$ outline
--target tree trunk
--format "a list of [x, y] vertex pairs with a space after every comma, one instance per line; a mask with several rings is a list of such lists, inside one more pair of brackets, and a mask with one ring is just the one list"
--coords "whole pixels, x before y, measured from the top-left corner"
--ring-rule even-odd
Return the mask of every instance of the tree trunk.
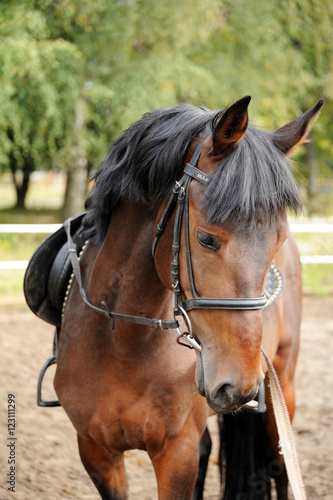
[[19, 180], [18, 175], [16, 169], [13, 169], [12, 172], [13, 180], [16, 192], [17, 199], [15, 208], [20, 209], [25, 209], [25, 203], [26, 197], [28, 190], [30, 178], [30, 174], [31, 174], [30, 170], [24, 170], [23, 173], [22, 180]]
[[318, 189], [318, 164], [315, 152], [315, 148], [313, 142], [306, 142], [305, 145], [305, 159], [308, 169], [309, 174], [308, 181], [308, 190], [307, 188], [308, 196], [308, 209], [309, 215], [319, 212]]
[[74, 143], [72, 150], [73, 163], [67, 171], [67, 181], [64, 204], [63, 211], [64, 220], [79, 214], [84, 210], [84, 204], [87, 193], [87, 182], [88, 178], [87, 165], [87, 161], [85, 153], [80, 145], [80, 140], [81, 132], [84, 127], [84, 115], [80, 105], [80, 101], [79, 100], [76, 108], [74, 128]]
[[73, 161], [73, 165], [67, 170], [67, 182], [65, 196], [65, 201], [63, 211], [63, 216], [64, 220], [79, 214], [84, 211], [84, 204], [87, 193], [87, 163], [86, 158], [77, 155]]

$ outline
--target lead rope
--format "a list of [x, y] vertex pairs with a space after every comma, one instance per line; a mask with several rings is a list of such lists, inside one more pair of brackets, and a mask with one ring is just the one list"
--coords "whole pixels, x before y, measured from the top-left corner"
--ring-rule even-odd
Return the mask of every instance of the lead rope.
[[285, 464], [288, 477], [295, 500], [306, 500], [306, 494], [299, 463], [292, 429], [288, 411], [277, 375], [272, 363], [261, 346], [261, 350], [266, 362], [269, 376], [271, 396], [275, 418], [279, 436], [281, 451], [284, 457]]
[[[261, 351], [265, 359], [269, 376], [271, 397], [272, 401], [274, 414], [279, 437], [279, 443], [284, 460], [289, 481], [295, 500], [306, 500], [306, 495], [305, 488], [302, 477], [292, 429], [289, 415], [280, 384], [274, 367], [271, 361], [261, 346]], [[194, 341], [192, 334], [184, 334], [182, 338], [190, 343], [191, 337]], [[201, 346], [196, 342], [191, 346], [199, 352], [201, 352]], [[191, 322], [186, 314], [186, 320]]]

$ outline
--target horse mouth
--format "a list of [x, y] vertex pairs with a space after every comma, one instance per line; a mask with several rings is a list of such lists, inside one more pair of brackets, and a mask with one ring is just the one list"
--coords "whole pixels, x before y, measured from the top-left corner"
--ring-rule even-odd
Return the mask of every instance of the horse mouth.
[[241, 394], [239, 397], [232, 400], [226, 396], [224, 399], [217, 402], [214, 399], [213, 401], [209, 395], [205, 396], [208, 404], [213, 411], [218, 414], [232, 413], [242, 409], [242, 407], [248, 403], [248, 402], [253, 400], [255, 396], [257, 391], [254, 391], [246, 397], [243, 397]]
[[205, 381], [203, 363], [202, 354], [200, 353], [197, 362], [195, 377], [198, 391], [201, 396], [205, 397], [209, 406], [214, 412], [219, 414], [235, 412], [254, 399], [257, 394], [259, 386], [246, 395], [245, 395], [230, 384], [223, 384], [217, 385], [210, 393], [205, 386]]

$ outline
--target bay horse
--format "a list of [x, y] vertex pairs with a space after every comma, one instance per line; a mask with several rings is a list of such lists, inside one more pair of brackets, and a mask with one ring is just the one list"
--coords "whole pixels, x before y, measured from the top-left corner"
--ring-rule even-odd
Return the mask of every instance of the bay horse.
[[[262, 345], [275, 365], [291, 417], [294, 412], [294, 373], [298, 349], [301, 306], [301, 282], [299, 258], [293, 237], [288, 232], [287, 209], [297, 212], [301, 207], [300, 196], [286, 157], [304, 140], [320, 110], [322, 100], [299, 118], [272, 133], [267, 133], [248, 124], [249, 96], [218, 112], [185, 104], [148, 113], [119, 137], [95, 178], [95, 186], [87, 202], [88, 213], [85, 219], [87, 242], [66, 301], [60, 336], [54, 386], [60, 402], [77, 431], [80, 457], [103, 500], [126, 499], [128, 489], [123, 454], [128, 449], [142, 449], [148, 452], [156, 474], [159, 500], [191, 499], [194, 492], [199, 462], [199, 446], [209, 413], [227, 414], [235, 412], [255, 397], [265, 375], [260, 349]], [[271, 456], [280, 467], [276, 480], [279, 500], [287, 498], [287, 485], [272, 410], [267, 396], [267, 426], [271, 444]], [[285, 276], [285, 289], [280, 300], [263, 312], [265, 279], [273, 258]], [[227, 474], [236, 475], [236, 483], [241, 486], [236, 495], [227, 476], [225, 499], [265, 498], [257, 492], [253, 496], [245, 489], [255, 483], [255, 476], [242, 478], [243, 471], [227, 467]], [[201, 348], [200, 354], [177, 343], [182, 343]]]

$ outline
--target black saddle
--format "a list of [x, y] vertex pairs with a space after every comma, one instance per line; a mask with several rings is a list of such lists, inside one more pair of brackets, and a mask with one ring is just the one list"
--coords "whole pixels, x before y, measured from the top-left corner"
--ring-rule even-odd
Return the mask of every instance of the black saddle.
[[[61, 325], [61, 313], [67, 286], [72, 272], [72, 267], [69, 256], [67, 240], [67, 236], [63, 225], [61, 228], [44, 240], [34, 253], [27, 267], [24, 279], [24, 291], [26, 302], [35, 315], [52, 324], [59, 328]], [[83, 213], [72, 220], [71, 225], [74, 243], [76, 244], [78, 253], [83, 246], [85, 240], [84, 233], [84, 227], [82, 223], [84, 217], [87, 213]]]

